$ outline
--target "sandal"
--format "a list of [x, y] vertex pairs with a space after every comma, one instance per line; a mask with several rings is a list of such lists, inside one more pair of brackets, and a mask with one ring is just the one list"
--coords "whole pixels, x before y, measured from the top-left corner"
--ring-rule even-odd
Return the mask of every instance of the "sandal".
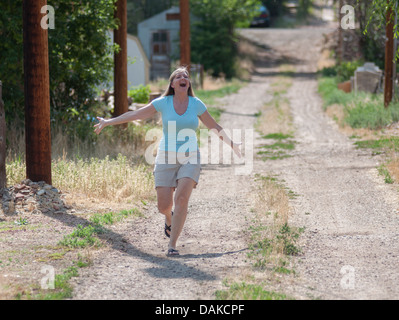
[[171, 226], [168, 226], [165, 222], [165, 229], [164, 227], [165, 234], [169, 239], [170, 237], [170, 235], [167, 231], [171, 232]]
[[[170, 238], [170, 233], [166, 232], [168, 231], [171, 232], [171, 225], [169, 226], [165, 223], [164, 231], [166, 236], [169, 238]], [[172, 214], [173, 217], [173, 210], [171, 214]]]
[[169, 248], [167, 254], [167, 256], [177, 256], [179, 255], [179, 251], [175, 249], [171, 248]]

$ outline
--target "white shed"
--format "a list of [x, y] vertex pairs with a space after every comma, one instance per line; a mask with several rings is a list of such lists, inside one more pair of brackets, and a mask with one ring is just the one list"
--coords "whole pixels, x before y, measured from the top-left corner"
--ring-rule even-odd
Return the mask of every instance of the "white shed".
[[143, 21], [138, 24], [138, 36], [143, 46], [145, 52], [151, 64], [151, 71], [150, 76], [151, 80], [155, 80], [157, 78], [168, 78], [170, 74], [170, 69], [171, 61], [178, 59], [180, 52], [179, 48], [180, 32], [180, 24], [179, 15], [180, 11], [179, 7], [173, 7]]
[[[127, 38], [128, 56], [128, 88], [135, 87], [142, 85], [147, 85], [150, 80], [150, 63], [144, 51], [139, 39], [137, 37], [128, 34]], [[114, 36], [112, 30], [108, 34], [110, 38], [112, 44]], [[113, 81], [107, 85], [103, 85], [102, 87], [113, 88]]]

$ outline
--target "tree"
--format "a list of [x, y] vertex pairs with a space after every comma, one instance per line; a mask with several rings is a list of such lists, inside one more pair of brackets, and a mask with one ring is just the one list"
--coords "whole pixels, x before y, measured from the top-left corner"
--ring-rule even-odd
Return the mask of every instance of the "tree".
[[[97, 95], [97, 86], [108, 81], [112, 76], [114, 46], [109, 42], [108, 30], [116, 28], [114, 14], [115, 0], [88, 0], [84, 1], [64, 0], [53, 0], [48, 3], [55, 8], [55, 29], [49, 29], [49, 56], [51, 117], [54, 122], [61, 121], [67, 129], [74, 125], [82, 125], [77, 129], [87, 132], [88, 125], [82, 121], [87, 121], [88, 113], [94, 113], [95, 99]], [[16, 117], [23, 118], [24, 110], [23, 49], [22, 24], [22, 0], [2, 0], [0, 4], [0, 74], [8, 76], [2, 80], [5, 90], [3, 94], [7, 122], [9, 123]]]
[[257, 0], [208, 0], [204, 1], [200, 0], [191, 0], [192, 13], [199, 19], [193, 23], [191, 51], [192, 49], [192, 61], [196, 63], [201, 63], [206, 70], [212, 70], [212, 76], [218, 76], [222, 73], [228, 78], [235, 76], [235, 65], [237, 54], [237, 43], [238, 39], [235, 30], [236, 25], [241, 22], [247, 21], [248, 25], [252, 18], [256, 12], [256, 8], [262, 3]]
[[84, 136], [89, 127], [87, 123], [88, 115], [95, 113], [95, 98], [97, 94], [97, 86], [103, 83], [107, 83], [112, 76], [114, 65], [113, 53], [116, 47], [111, 44], [108, 34], [109, 30], [117, 28], [114, 12], [116, 0], [88, 0], [84, 1], [62, 0], [53, 0], [52, 4], [56, 13], [56, 28], [49, 31], [50, 67], [50, 82], [52, 117], [56, 122], [60, 121], [67, 126], [72, 123], [80, 135]]
[[0, 190], [6, 186], [6, 124], [5, 120], [4, 103], [2, 99], [2, 83], [0, 80]]
[[262, 2], [268, 9], [269, 10], [272, 17], [276, 17], [282, 14], [284, 10], [284, 5], [286, 1], [287, 0], [274, 1], [276, 0], [262, 0]]
[[[395, 52], [396, 48], [393, 47], [394, 38], [399, 36], [397, 25], [395, 25], [395, 16], [396, 8], [398, 4], [398, 0], [373, 0], [370, 5], [371, 13], [364, 31], [366, 35], [373, 18], [378, 17], [380, 22], [379, 26], [384, 25], [385, 29], [385, 62], [384, 66], [385, 70], [384, 105], [388, 108], [393, 96], [393, 68]], [[398, 52], [396, 52], [396, 60], [398, 57]], [[357, 0], [358, 4], [362, 1]]]
[[392, 18], [394, 12], [393, 8], [389, 4], [389, 0], [388, 0], [388, 4], [386, 12], [386, 39], [387, 39], [385, 47], [385, 78], [384, 85], [385, 83], [384, 92], [384, 106], [387, 108], [392, 100], [393, 94], [393, 75], [394, 53], [394, 22]]

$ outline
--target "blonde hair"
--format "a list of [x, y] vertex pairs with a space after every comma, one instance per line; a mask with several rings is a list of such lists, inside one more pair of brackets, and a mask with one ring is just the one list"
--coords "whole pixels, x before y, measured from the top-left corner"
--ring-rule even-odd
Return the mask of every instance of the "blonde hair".
[[173, 71], [171, 75], [170, 75], [168, 87], [162, 95], [163, 96], [167, 96], [176, 94], [174, 89], [171, 85], [177, 75], [178, 74], [184, 72], [189, 76], [189, 82], [188, 95], [194, 97], [196, 97], [192, 88], [192, 84], [190, 78], [189, 72], [187, 69], [187, 67], [182, 66]]

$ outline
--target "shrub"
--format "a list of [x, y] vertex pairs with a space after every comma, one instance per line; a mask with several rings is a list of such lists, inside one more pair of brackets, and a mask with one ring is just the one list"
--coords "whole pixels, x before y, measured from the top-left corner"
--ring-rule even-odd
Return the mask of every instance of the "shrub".
[[350, 80], [350, 79], [354, 74], [357, 68], [363, 65], [364, 63], [363, 61], [359, 60], [354, 60], [356, 61], [352, 61], [342, 62], [334, 68], [336, 68], [339, 83], [340, 82]]
[[249, 0], [245, 1], [229, 0], [213, 0], [207, 1], [193, 0], [190, 2], [193, 14], [198, 18], [193, 22], [191, 47], [192, 53], [192, 61], [196, 63], [201, 63], [207, 71], [212, 71], [212, 76], [218, 76], [222, 74], [228, 78], [233, 78], [236, 74], [236, 62], [238, 55], [237, 43], [238, 39], [234, 29], [240, 24], [248, 23], [256, 13], [256, 9], [260, 2], [259, 0]]
[[133, 102], [140, 103], [148, 103], [150, 96], [150, 88], [148, 85], [146, 86], [141, 85], [139, 86], [129, 90], [128, 92], [128, 96], [132, 98], [133, 98]]
[[391, 103], [390, 108], [385, 108], [381, 97], [377, 97], [369, 101], [360, 100], [354, 103], [353, 107], [347, 107], [345, 110], [346, 114], [345, 118], [345, 122], [353, 128], [360, 128], [379, 129], [391, 123], [399, 120], [399, 103]]

